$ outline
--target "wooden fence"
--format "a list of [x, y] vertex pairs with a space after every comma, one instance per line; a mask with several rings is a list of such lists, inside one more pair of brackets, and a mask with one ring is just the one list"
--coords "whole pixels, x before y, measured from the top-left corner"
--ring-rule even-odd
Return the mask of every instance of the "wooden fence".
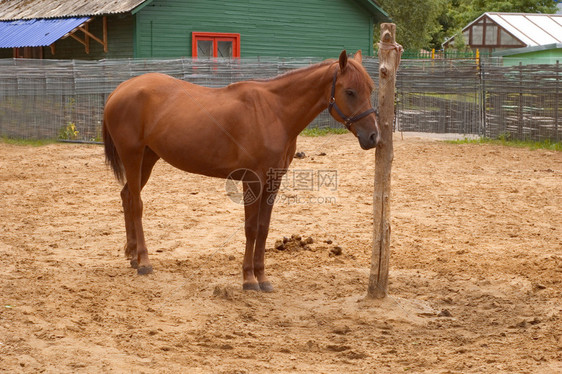
[[506, 67], [482, 66], [482, 89], [484, 100], [483, 134], [491, 138], [504, 137], [516, 139], [543, 140], [562, 141], [562, 125], [561, 121], [562, 111], [562, 72], [559, 63], [544, 65], [522, 65]]
[[477, 65], [474, 60], [403, 60], [399, 68], [396, 87], [397, 91], [396, 103], [397, 107], [397, 130], [406, 131], [445, 133], [479, 134], [481, 130], [481, 121], [482, 115], [480, 97], [480, 74]]
[[[398, 71], [396, 87], [396, 117], [395, 130], [443, 133], [478, 134], [489, 137], [507, 137], [517, 139], [562, 141], [562, 127], [560, 123], [562, 71], [559, 64], [543, 65], [523, 65], [507, 67], [501, 65], [501, 60], [493, 59], [482, 60], [468, 59], [462, 60], [431, 59], [427, 60], [402, 60]], [[2, 59], [0, 63], [0, 137], [27, 138], [53, 138], [63, 140], [100, 141], [103, 109], [106, 98], [119, 83], [131, 77], [150, 71], [157, 71], [198, 84], [215, 87], [242, 80], [268, 78], [318, 61], [311, 59], [263, 59], [207, 60], [178, 59], [170, 60], [114, 60], [92, 61], [52, 60], [24, 60]], [[325, 110], [311, 125], [318, 127], [340, 127]], [[374, 80], [378, 82], [378, 60], [367, 57], [363, 63]]]
[[443, 60], [403, 61], [398, 72], [397, 89], [397, 129], [403, 131], [476, 134], [492, 138], [504, 137], [513, 139], [541, 141], [548, 140], [558, 142], [562, 140], [562, 71], [559, 64], [503, 66], [500, 59], [488, 59], [478, 62], [474, 60]]

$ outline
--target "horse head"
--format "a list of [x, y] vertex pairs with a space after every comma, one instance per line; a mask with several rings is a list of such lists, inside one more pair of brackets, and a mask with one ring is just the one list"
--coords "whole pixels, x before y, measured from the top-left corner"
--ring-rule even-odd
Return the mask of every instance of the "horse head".
[[375, 88], [375, 84], [365, 69], [362, 64], [362, 54], [359, 50], [352, 59], [348, 59], [345, 49], [339, 56], [339, 67], [334, 73], [329, 104], [329, 110], [333, 118], [342, 123], [358, 138], [361, 148], [366, 150], [375, 147], [380, 140], [380, 130], [378, 125], [376, 113], [371, 104], [371, 95]]

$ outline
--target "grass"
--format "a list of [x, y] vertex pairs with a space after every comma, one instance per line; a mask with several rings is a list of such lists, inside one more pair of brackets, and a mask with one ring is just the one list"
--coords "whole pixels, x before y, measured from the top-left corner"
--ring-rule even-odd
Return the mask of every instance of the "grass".
[[9, 144], [13, 145], [28, 146], [38, 147], [56, 143], [57, 141], [58, 140], [50, 139], [19, 139], [15, 138], [1, 137], [0, 140], [1, 143]]
[[[534, 141], [512, 140], [507, 136], [501, 136], [497, 139], [493, 139], [484, 137], [475, 139], [467, 139], [445, 141], [446, 143], [457, 144], [490, 144], [533, 149], [543, 149], [555, 151], [562, 151], [562, 142], [552, 142], [549, 140], [545, 140], [540, 142]], [[5, 137], [0, 137], [0, 143], [24, 146], [29, 146], [38, 147], [56, 143], [59, 141], [52, 139], [38, 139], [34, 140], [30, 139], [16, 139]], [[301, 135], [309, 137], [317, 137], [335, 134], [343, 134], [348, 133], [348, 130], [344, 128], [307, 128], [302, 131]]]
[[562, 142], [552, 142], [549, 140], [539, 141], [516, 140], [512, 140], [507, 136], [501, 136], [496, 139], [486, 138], [486, 137], [475, 139], [467, 139], [467, 138], [460, 140], [447, 141], [448, 143], [457, 144], [490, 144], [514, 147], [527, 148], [534, 150], [537, 149], [543, 149], [555, 151], [562, 151]]
[[301, 135], [309, 137], [316, 137], [329, 135], [334, 134], [343, 134], [348, 133], [348, 130], [342, 127], [334, 128], [327, 127], [323, 128], [308, 128], [304, 129], [301, 133]]

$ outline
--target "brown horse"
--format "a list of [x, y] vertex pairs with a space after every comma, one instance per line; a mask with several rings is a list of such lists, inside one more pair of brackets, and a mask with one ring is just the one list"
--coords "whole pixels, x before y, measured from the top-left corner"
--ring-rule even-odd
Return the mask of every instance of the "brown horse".
[[133, 268], [137, 268], [138, 274], [152, 273], [143, 231], [141, 190], [148, 180], [154, 165], [161, 158], [179, 169], [208, 176], [241, 180], [245, 197], [251, 196], [245, 202], [245, 226], [246, 244], [243, 265], [243, 289], [271, 292], [273, 288], [264, 272], [264, 255], [273, 204], [283, 174], [272, 170], [284, 171], [289, 167], [296, 149], [297, 135], [320, 113], [327, 108], [335, 119], [343, 123], [359, 140], [362, 149], [374, 148], [379, 140], [379, 130], [370, 97], [375, 85], [364, 68], [360, 51], [350, 60], [344, 50], [337, 61], [331, 59], [309, 67], [296, 70], [269, 80], [240, 82], [221, 88], [202, 87], [161, 74], [151, 73], [133, 78], [120, 84], [109, 97], [105, 106], [103, 132], [106, 160], [120, 181], [125, 182], [121, 195], [124, 211], [127, 241], [125, 247], [125, 252]]

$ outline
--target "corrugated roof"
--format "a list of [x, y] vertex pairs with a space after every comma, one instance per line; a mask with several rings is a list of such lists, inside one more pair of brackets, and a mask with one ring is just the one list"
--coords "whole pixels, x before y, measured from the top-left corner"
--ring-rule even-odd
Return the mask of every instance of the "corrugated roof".
[[500, 26], [527, 45], [529, 47], [562, 42], [562, 15], [554, 14], [536, 14], [514, 13], [491, 13], [484, 13]]
[[143, 3], [148, 0], [0, 0], [0, 21], [31, 19], [48, 18], [79, 17], [123, 13], [131, 11]]
[[[499, 26], [518, 39], [528, 47], [558, 43], [562, 42], [562, 14], [545, 14], [488, 12], [483, 14], [479, 17], [464, 27], [462, 31], [466, 30], [486, 16], [495, 22]], [[441, 45], [446, 46], [455, 39], [456, 35], [445, 40]]]
[[82, 17], [80, 18], [46, 19], [32, 20], [21, 20], [0, 22], [0, 48], [27, 47], [31, 47], [48, 46], [88, 20], [88, 17]]
[[[73, 17], [103, 15], [130, 12], [145, 2], [149, 3], [153, 0], [0, 0], [0, 21], [27, 19]], [[366, 5], [369, 10], [382, 22], [387, 22], [391, 20], [388, 15], [375, 0], [358, 0]]]

